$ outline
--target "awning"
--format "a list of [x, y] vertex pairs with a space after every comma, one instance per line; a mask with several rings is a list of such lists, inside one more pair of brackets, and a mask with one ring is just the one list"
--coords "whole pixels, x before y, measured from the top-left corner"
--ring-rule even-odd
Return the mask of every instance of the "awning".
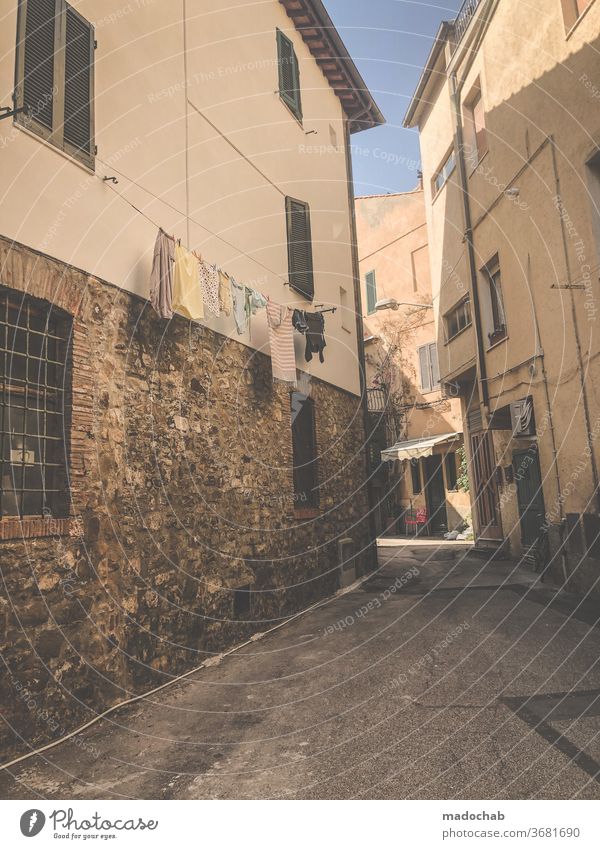
[[435, 446], [445, 443], [451, 443], [463, 437], [461, 432], [454, 432], [425, 438], [419, 438], [397, 443], [393, 446], [382, 451], [381, 456], [383, 462], [390, 461], [416, 459], [431, 456]]

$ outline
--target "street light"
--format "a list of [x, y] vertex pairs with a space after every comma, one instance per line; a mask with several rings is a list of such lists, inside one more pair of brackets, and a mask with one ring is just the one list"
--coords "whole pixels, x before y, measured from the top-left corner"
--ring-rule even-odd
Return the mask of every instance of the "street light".
[[399, 302], [393, 298], [387, 298], [378, 301], [375, 306], [375, 311], [384, 311], [390, 309], [395, 311], [399, 309], [400, 306], [408, 306], [426, 309], [433, 309], [433, 305], [424, 303], [404, 302]]

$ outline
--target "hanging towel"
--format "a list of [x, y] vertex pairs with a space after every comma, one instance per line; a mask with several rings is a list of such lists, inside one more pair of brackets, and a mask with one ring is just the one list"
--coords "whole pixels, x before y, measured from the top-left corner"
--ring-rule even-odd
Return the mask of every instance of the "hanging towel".
[[173, 296], [173, 276], [174, 242], [163, 230], [159, 228], [154, 247], [153, 262], [150, 283], [150, 301], [155, 310], [160, 317], [170, 319], [173, 314], [172, 300]]
[[292, 313], [291, 308], [277, 304], [267, 299], [267, 316], [272, 364], [273, 380], [279, 380], [296, 387], [296, 366], [293, 336]]
[[207, 308], [217, 317], [220, 315], [219, 294], [220, 281], [219, 280], [219, 272], [215, 265], [208, 265], [204, 289], [204, 297]]
[[246, 296], [245, 287], [237, 283], [231, 278], [231, 293], [233, 308], [233, 314], [238, 334], [241, 335], [245, 332], [247, 323]]
[[305, 361], [310, 362], [313, 357], [313, 353], [318, 353], [321, 364], [324, 360], [323, 350], [326, 346], [326, 342], [324, 334], [325, 319], [322, 313], [316, 312], [312, 313], [304, 313], [304, 317], [308, 328], [306, 334], [306, 338]]
[[173, 310], [178, 312], [193, 320], [199, 320], [204, 318], [204, 309], [203, 296], [199, 273], [199, 263], [197, 257], [178, 244], [175, 248], [175, 254], [173, 292]]
[[231, 314], [233, 309], [230, 280], [227, 274], [219, 269], [219, 298], [220, 310], [225, 316], [229, 317]]

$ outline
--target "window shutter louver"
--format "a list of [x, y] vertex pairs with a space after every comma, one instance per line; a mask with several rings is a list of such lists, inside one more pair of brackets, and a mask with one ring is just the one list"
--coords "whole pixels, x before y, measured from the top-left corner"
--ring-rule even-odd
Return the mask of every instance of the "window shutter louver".
[[419, 365], [420, 369], [421, 387], [422, 391], [427, 392], [431, 390], [431, 383], [429, 363], [429, 354], [428, 347], [426, 344], [418, 349]]
[[74, 10], [67, 5], [66, 14], [65, 92], [64, 140], [80, 151], [91, 154], [92, 141], [91, 132], [91, 91], [93, 52], [94, 47], [92, 27]]
[[287, 198], [286, 205], [289, 283], [297, 291], [312, 301], [314, 294], [314, 284], [310, 218], [310, 212], [307, 204]]
[[278, 29], [277, 36], [279, 75], [279, 87], [280, 95], [300, 120], [302, 116], [300, 93], [299, 76], [299, 67], [293, 43]]
[[375, 271], [367, 272], [366, 279], [367, 309], [368, 314], [371, 314], [375, 312], [375, 307], [377, 300]]
[[30, 108], [31, 117], [49, 130], [53, 128], [53, 98], [56, 13], [55, 0], [29, 0], [26, 9], [23, 80], [23, 104]]

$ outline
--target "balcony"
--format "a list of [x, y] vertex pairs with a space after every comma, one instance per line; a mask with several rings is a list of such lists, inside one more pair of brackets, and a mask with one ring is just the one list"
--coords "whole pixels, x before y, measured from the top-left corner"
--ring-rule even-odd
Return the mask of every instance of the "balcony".
[[478, 8], [481, 4], [482, 0], [465, 0], [459, 10], [456, 18], [454, 22], [454, 36], [455, 40], [453, 49], [456, 50], [468, 28]]
[[384, 389], [374, 388], [370, 389], [367, 389], [367, 395], [368, 413], [382, 413], [386, 412], [387, 406], [387, 396]]

